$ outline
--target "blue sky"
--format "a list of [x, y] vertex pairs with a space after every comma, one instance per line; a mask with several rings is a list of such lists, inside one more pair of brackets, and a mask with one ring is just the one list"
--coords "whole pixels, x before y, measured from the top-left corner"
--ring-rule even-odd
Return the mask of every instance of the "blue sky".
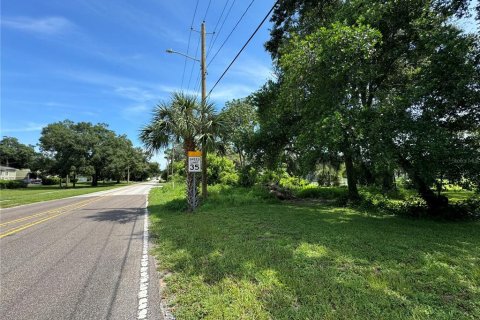
[[[125, 134], [138, 146], [142, 145], [137, 137], [139, 128], [149, 121], [152, 108], [160, 101], [166, 99], [172, 91], [182, 89], [196, 93], [199, 64], [187, 61], [182, 85], [182, 78], [185, 62], [184, 57], [164, 53], [168, 47], [194, 56], [199, 40], [199, 33], [191, 32], [190, 49], [188, 43], [196, 0], [171, 1], [153, 0], [82, 0], [76, 1], [54, 0], [42, 1], [30, 0], [2, 1], [1, 38], [1, 136], [16, 136], [22, 143], [37, 144], [43, 125], [67, 119], [109, 124], [110, 128], [119, 134]], [[270, 56], [264, 51], [263, 44], [268, 38], [269, 23], [266, 23], [224, 78], [212, 93], [211, 98], [219, 110], [229, 99], [244, 97], [261, 86], [272, 74]], [[218, 24], [216, 35], [207, 35], [207, 48], [216, 40], [207, 57], [207, 62], [211, 59], [251, 1], [200, 0], [193, 26], [199, 31], [201, 22], [205, 17], [207, 32], [212, 32], [223, 11], [223, 17]], [[207, 88], [211, 87], [271, 7], [275, 1], [256, 0], [242, 21], [208, 69]], [[219, 28], [233, 2], [233, 7], [222, 29]], [[162, 162], [163, 158], [160, 154], [156, 159]]]

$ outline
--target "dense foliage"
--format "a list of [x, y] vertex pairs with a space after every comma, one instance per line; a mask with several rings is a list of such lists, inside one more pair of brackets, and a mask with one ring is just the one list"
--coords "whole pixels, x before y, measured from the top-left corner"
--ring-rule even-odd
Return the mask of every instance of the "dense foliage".
[[4, 136], [0, 141], [0, 164], [3, 166], [13, 167], [19, 169], [25, 168], [29, 168], [32, 164], [35, 158], [35, 151], [33, 146], [20, 143], [16, 138], [12, 137], [8, 137]]
[[382, 186], [385, 192], [395, 187], [395, 175], [406, 174], [425, 203], [430, 214], [439, 214], [447, 207], [448, 199], [432, 190], [433, 185], [440, 190], [445, 182], [455, 183], [478, 190], [480, 173], [480, 39], [478, 35], [465, 33], [454, 24], [453, 18], [468, 15], [468, 1], [397, 1], [381, 2], [364, 0], [336, 1], [285, 0], [279, 3], [272, 18], [274, 25], [266, 48], [272, 55], [277, 71], [277, 79], [269, 82], [250, 99], [258, 110], [259, 128], [252, 139], [253, 157], [259, 163], [273, 167], [286, 164], [289, 173], [303, 175], [314, 172], [319, 164], [326, 164], [333, 168], [339, 168], [339, 162], [344, 163], [348, 187], [348, 195], [351, 200], [360, 199], [357, 184]]
[[39, 144], [43, 157], [39, 166], [43, 175], [54, 175], [71, 180], [74, 186], [77, 175], [87, 175], [92, 177], [92, 186], [97, 185], [100, 179], [110, 179], [119, 181], [123, 179], [142, 180], [159, 173], [158, 163], [148, 164], [149, 157], [141, 148], [134, 148], [130, 140], [124, 135], [117, 135], [104, 124], [93, 124], [86, 122], [75, 123], [66, 119], [65, 121], [49, 124], [42, 131]]

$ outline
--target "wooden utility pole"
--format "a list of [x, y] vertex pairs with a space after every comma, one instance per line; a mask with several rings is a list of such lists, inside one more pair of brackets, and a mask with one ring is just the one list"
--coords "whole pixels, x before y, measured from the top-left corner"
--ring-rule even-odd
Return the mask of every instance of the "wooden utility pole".
[[[172, 145], [172, 150], [171, 165], [171, 169], [172, 173], [171, 177], [172, 181], [172, 186], [173, 190], [175, 188], [174, 177], [174, 163], [175, 155], [174, 157], [175, 149], [175, 142], [173, 142]], [[167, 175], [168, 173], [168, 167], [167, 169]], [[168, 178], [167, 179], [168, 181]]]
[[[201, 72], [202, 94], [202, 110], [204, 110], [206, 103], [206, 36], [205, 21], [203, 21], [201, 27]], [[206, 141], [204, 138], [202, 145], [202, 198], [206, 199], [208, 195], [207, 188], [207, 158]], [[204, 122], [203, 116], [204, 117], [205, 115], [203, 111], [201, 115], [202, 125]]]

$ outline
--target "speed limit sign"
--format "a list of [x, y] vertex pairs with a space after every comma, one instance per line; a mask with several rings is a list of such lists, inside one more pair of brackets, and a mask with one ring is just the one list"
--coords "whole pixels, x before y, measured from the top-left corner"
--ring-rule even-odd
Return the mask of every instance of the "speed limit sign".
[[201, 172], [202, 166], [201, 156], [201, 152], [199, 151], [189, 151], [188, 154], [188, 172]]

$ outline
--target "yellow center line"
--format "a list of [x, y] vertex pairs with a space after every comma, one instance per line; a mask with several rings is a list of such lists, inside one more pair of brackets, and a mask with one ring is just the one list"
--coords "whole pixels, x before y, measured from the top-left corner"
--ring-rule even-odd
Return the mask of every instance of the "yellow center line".
[[[72, 207], [71, 205], [61, 208], [56, 211], [51, 210], [52, 212], [50, 213], [57, 213], [48, 217], [17, 227], [12, 228], [14, 229], [10, 229], [2, 233], [0, 233], [0, 239], [31, 227], [64, 214], [88, 205], [101, 199], [106, 196], [99, 196], [99, 197], [92, 200], [84, 201], [80, 203], [74, 204], [78, 206]], [[69, 208], [65, 210], [66, 207], [71, 207]]]
[[71, 204], [58, 208], [53, 209], [35, 214], [28, 216], [12, 220], [6, 222], [0, 223], [0, 227], [8, 225], [13, 223], [20, 222], [27, 220], [32, 219], [39, 216], [51, 213], [55, 213], [60, 211], [61, 210], [70, 208], [68, 207], [73, 207], [76, 205], [84, 203], [90, 200], [85, 200], [80, 202]]
[[64, 213], [60, 213], [40, 220], [38, 220], [29, 224], [24, 225], [20, 227], [9, 230], [7, 232], [0, 234], [0, 239], [18, 232], [33, 226], [37, 224], [41, 223], [54, 218], [58, 216], [63, 214]]

